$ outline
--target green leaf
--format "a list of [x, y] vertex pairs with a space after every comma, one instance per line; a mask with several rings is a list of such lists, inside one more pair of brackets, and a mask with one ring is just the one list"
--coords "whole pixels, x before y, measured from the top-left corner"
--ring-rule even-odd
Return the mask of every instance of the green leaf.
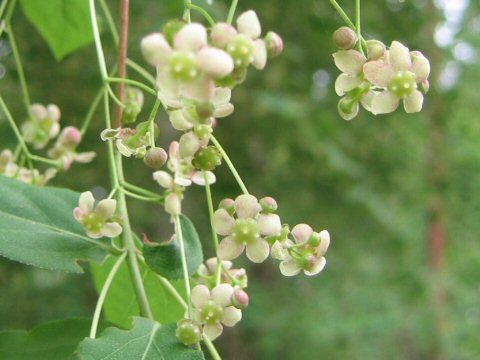
[[[140, 313], [127, 264], [125, 262], [119, 269], [111, 285], [103, 308], [105, 319], [124, 328], [131, 328], [131, 317], [140, 315]], [[161, 323], [166, 323], [175, 322], [183, 317], [185, 310], [167, 290], [162, 284], [155, 273], [142, 263], [139, 263], [139, 265], [148, 299], [155, 319]], [[103, 265], [91, 264], [91, 271], [97, 291], [100, 291], [116, 259], [112, 257], [107, 259]], [[183, 281], [171, 281], [172, 284], [182, 296], [184, 298], [185, 287]]]
[[100, 241], [93, 240], [86, 236], [82, 227], [73, 217], [72, 212], [78, 202], [79, 194], [70, 190], [50, 187], [35, 187], [7, 177], [0, 176], [0, 255], [16, 261], [46, 269], [82, 273], [83, 269], [76, 262], [80, 260], [102, 262], [106, 255], [106, 245]]
[[[154, 271], [168, 279], [179, 279], [183, 278], [183, 274], [180, 249], [178, 239], [163, 243], [152, 243], [144, 244], [143, 249], [145, 260], [148, 266]], [[193, 274], [197, 272], [198, 268], [203, 261], [203, 254], [201, 244], [198, 235], [192, 222], [185, 215], [180, 215], [180, 220], [184, 242], [189, 274]]]
[[[59, 360], [74, 359], [73, 354], [81, 341], [88, 335], [91, 324], [91, 319], [73, 318], [48, 323], [40, 325], [29, 331], [20, 330], [0, 332], [0, 359], [11, 360]], [[101, 329], [105, 329], [105, 325], [101, 325]]]
[[143, 318], [136, 317], [134, 320], [134, 326], [132, 330], [126, 331], [115, 328], [109, 328], [104, 331], [98, 339], [85, 339], [80, 345], [78, 350], [80, 359], [85, 360], [131, 360], [135, 359], [150, 360], [205, 360], [203, 353], [199, 350], [195, 350], [185, 346], [178, 341], [175, 335], [176, 324], [161, 325], [154, 321]]
[[50, 0], [46, 1], [32, 0], [21, 0], [22, 9], [28, 19], [45, 39], [54, 55], [55, 59], [59, 61], [64, 57], [80, 48], [93, 42], [93, 35], [90, 23], [89, 6], [87, 0]]

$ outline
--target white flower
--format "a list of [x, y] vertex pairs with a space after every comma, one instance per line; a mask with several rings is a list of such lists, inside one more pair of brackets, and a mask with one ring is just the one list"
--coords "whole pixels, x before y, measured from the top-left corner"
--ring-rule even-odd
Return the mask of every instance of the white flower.
[[33, 118], [22, 124], [21, 128], [23, 136], [26, 142], [33, 144], [35, 149], [41, 149], [45, 147], [49, 141], [57, 136], [60, 130], [60, 125], [59, 123], [61, 115], [59, 108], [55, 104], [50, 104], [46, 107], [40, 104], [32, 104], [31, 111]]

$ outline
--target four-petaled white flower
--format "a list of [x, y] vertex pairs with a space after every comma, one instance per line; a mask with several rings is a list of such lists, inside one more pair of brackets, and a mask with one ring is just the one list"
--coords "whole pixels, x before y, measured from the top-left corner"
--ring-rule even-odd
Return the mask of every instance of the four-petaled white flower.
[[88, 236], [94, 239], [104, 237], [104, 236], [113, 238], [121, 234], [122, 228], [115, 216], [116, 200], [112, 199], [104, 199], [99, 202], [96, 207], [94, 206], [95, 200], [91, 191], [81, 193], [79, 200], [79, 206], [74, 209], [73, 214], [76, 220], [82, 224]]
[[60, 125], [59, 123], [61, 115], [60, 110], [55, 104], [50, 104], [46, 107], [40, 104], [31, 104], [31, 114], [33, 118], [22, 124], [21, 128], [24, 139], [27, 143], [32, 143], [35, 149], [41, 149], [45, 147], [49, 141], [57, 136], [60, 130]]

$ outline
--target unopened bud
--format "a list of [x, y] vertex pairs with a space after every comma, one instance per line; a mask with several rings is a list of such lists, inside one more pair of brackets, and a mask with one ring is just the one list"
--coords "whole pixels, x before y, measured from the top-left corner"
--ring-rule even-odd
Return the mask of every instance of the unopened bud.
[[81, 139], [81, 134], [79, 130], [75, 127], [71, 126], [67, 126], [69, 127], [64, 128], [61, 133], [59, 137], [59, 140], [62, 145], [69, 147], [74, 147], [78, 145], [80, 143]]
[[341, 27], [334, 32], [333, 37], [333, 41], [335, 45], [338, 49], [345, 50], [352, 49], [355, 45], [357, 41], [357, 36], [353, 30], [347, 27]]
[[283, 50], [284, 44], [283, 46], [283, 42], [282, 38], [276, 33], [271, 31], [269, 32], [268, 32], [265, 38], [265, 42], [268, 54], [268, 56], [273, 58], [274, 57], [278, 56]]
[[151, 168], [155, 169], [159, 169], [160, 168], [166, 163], [168, 156], [166, 152], [163, 148], [155, 147], [150, 149], [149, 149], [145, 155], [144, 159], [144, 163]]
[[226, 210], [230, 215], [233, 215], [235, 210], [234, 207], [234, 200], [229, 198], [226, 198], [221, 201], [218, 206], [219, 209], [222, 208]]
[[217, 47], [224, 48], [237, 33], [237, 31], [232, 25], [225, 23], [216, 23], [212, 28], [210, 34], [211, 40], [213, 45]]
[[233, 306], [234, 306], [239, 309], [244, 309], [248, 306], [249, 302], [249, 297], [247, 293], [244, 290], [240, 289], [235, 289], [231, 299]]
[[178, 195], [174, 193], [171, 193], [165, 197], [165, 211], [171, 215], [174, 216], [180, 215], [181, 211], [181, 200]]
[[163, 35], [159, 33], [153, 33], [148, 35], [141, 40], [141, 51], [143, 56], [149, 64], [153, 66], [157, 66], [162, 65], [166, 63], [168, 58], [172, 51], [167, 41]]
[[367, 50], [367, 56], [368, 60], [372, 61], [373, 60], [377, 60], [381, 58], [385, 54], [386, 50], [386, 46], [381, 42], [377, 40], [368, 40], [367, 42], [366, 40]]
[[263, 212], [273, 212], [277, 210], [278, 206], [276, 200], [272, 197], [265, 197], [261, 199], [260, 199], [259, 203], [260, 203]]

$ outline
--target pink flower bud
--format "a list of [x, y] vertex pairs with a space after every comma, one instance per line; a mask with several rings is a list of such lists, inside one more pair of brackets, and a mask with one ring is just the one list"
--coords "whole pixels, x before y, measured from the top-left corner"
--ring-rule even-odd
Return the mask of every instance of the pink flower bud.
[[256, 13], [252, 10], [248, 10], [240, 15], [237, 19], [237, 27], [240, 33], [242, 33], [254, 39], [258, 38], [261, 34], [261, 26], [258, 18]]
[[36, 119], [40, 120], [44, 119], [48, 117], [47, 109], [42, 105], [37, 103], [33, 104], [32, 104], [30, 109], [31, 109], [32, 114]]
[[198, 52], [197, 56], [199, 67], [205, 72], [209, 75], [215, 78], [222, 78], [228, 75], [233, 71], [234, 65], [231, 56], [224, 51], [216, 48], [209, 47], [203, 49]]
[[172, 51], [169, 44], [161, 33], [153, 33], [141, 39], [141, 50], [142, 54], [149, 64], [153, 66], [157, 66], [164, 65], [167, 61]]
[[272, 197], [265, 197], [261, 199], [260, 200], [259, 202], [262, 208], [262, 211], [267, 212], [273, 212], [277, 210], [278, 206], [276, 200]]
[[265, 40], [266, 48], [267, 48], [268, 56], [273, 58], [277, 56], [282, 52], [284, 47], [282, 38], [276, 33], [271, 31], [269, 32], [268, 32], [264, 40]]
[[148, 166], [154, 169], [158, 169], [160, 168], [166, 163], [168, 156], [166, 152], [163, 148], [156, 147], [148, 150], [144, 158], [144, 163]]
[[247, 293], [244, 290], [240, 289], [235, 289], [231, 299], [233, 306], [234, 306], [239, 309], [244, 309], [248, 306], [249, 302], [249, 297]]
[[170, 214], [170, 215], [175, 216], [179, 215], [181, 212], [181, 201], [178, 195], [174, 193], [171, 193], [165, 197], [165, 211]]
[[341, 27], [334, 32], [333, 37], [333, 41], [335, 45], [338, 49], [345, 50], [351, 49], [355, 46], [357, 39], [357, 37], [354, 31], [347, 27]]
[[237, 30], [232, 26], [226, 23], [217, 23], [212, 27], [210, 35], [213, 46], [214, 45], [217, 47], [223, 48], [227, 46], [231, 39], [237, 35]]
[[79, 130], [75, 127], [71, 126], [67, 126], [69, 127], [64, 128], [61, 133], [59, 137], [59, 140], [62, 145], [70, 147], [74, 147], [78, 145], [80, 143], [81, 139], [81, 134]]
[[302, 243], [308, 240], [312, 234], [313, 230], [309, 225], [305, 224], [298, 224], [293, 228], [291, 232], [297, 243]]

